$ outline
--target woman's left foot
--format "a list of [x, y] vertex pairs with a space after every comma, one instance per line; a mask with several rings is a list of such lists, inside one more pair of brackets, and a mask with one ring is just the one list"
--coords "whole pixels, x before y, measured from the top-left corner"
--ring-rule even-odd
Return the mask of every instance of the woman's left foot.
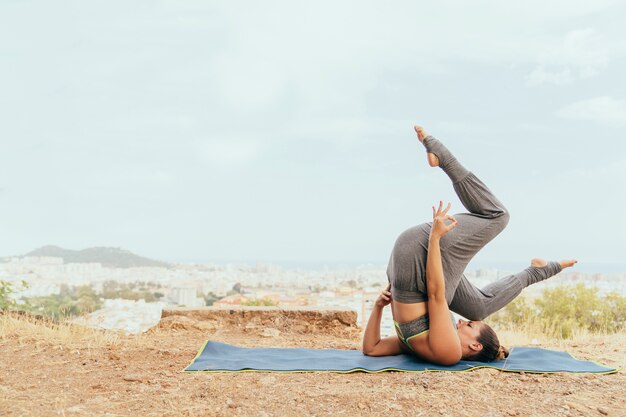
[[[418, 139], [422, 144], [424, 140], [428, 135], [424, 130], [422, 126], [416, 125], [414, 127], [415, 132], [417, 133]], [[431, 167], [435, 167], [439, 166], [439, 160], [437, 156], [435, 154], [431, 153], [427, 153], [427, 158], [428, 162]]]

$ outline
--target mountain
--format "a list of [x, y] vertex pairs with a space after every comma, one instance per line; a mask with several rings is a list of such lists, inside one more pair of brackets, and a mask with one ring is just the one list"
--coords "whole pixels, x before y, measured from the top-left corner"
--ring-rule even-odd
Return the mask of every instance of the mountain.
[[23, 256], [46, 256], [63, 258], [65, 263], [90, 263], [95, 262], [100, 263], [105, 267], [121, 268], [140, 267], [170, 267], [167, 263], [146, 258], [136, 255], [129, 251], [120, 248], [110, 247], [94, 247], [76, 251], [62, 248], [57, 246], [49, 245], [37, 249], [26, 254]]

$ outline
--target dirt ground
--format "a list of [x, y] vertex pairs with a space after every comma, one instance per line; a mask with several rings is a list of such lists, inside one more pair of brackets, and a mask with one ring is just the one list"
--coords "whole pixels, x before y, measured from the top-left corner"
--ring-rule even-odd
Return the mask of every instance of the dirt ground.
[[[343, 374], [321, 373], [181, 373], [207, 339], [248, 347], [301, 347], [358, 349], [360, 341], [360, 330], [335, 327], [309, 329], [304, 333], [267, 331], [267, 326], [224, 326], [203, 328], [188, 320], [171, 320], [145, 334], [138, 336], [116, 335], [114, 343], [64, 339], [17, 326], [0, 336], [0, 415], [23, 416], [130, 416], [309, 416], [335, 415], [466, 416], [538, 416], [551, 415], [574, 416], [626, 416], [626, 372], [608, 375], [556, 374], [541, 375], [508, 373], [485, 369], [461, 373], [442, 372], [422, 373], [387, 372], [374, 374], [360, 373]], [[626, 337], [622, 334], [541, 346], [567, 350], [578, 358], [595, 360], [609, 366], [624, 368], [626, 364]]]

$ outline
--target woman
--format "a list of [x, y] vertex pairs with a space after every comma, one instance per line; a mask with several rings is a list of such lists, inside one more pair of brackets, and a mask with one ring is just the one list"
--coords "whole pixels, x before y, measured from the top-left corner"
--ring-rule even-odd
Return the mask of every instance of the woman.
[[[387, 270], [389, 284], [376, 301], [365, 331], [363, 342], [363, 353], [372, 356], [396, 355], [405, 352], [410, 352], [427, 361], [443, 365], [453, 365], [461, 359], [483, 361], [507, 358], [508, 350], [501, 346], [494, 331], [480, 320], [500, 309], [516, 298], [525, 287], [555, 275], [565, 268], [573, 266], [577, 261], [547, 262], [541, 259], [532, 259], [530, 267], [517, 274], [508, 276], [480, 289], [471, 284], [463, 274], [464, 269], [476, 253], [504, 229], [510, 216], [503, 205], [475, 175], [463, 167], [447, 148], [440, 141], [425, 133], [421, 126], [415, 126], [419, 141], [426, 147], [428, 163], [433, 167], [439, 167], [448, 175], [459, 198], [469, 213], [449, 215], [450, 204], [444, 209], [441, 201], [437, 209], [433, 208], [433, 221], [410, 228], [399, 236], [394, 246]], [[380, 324], [383, 308], [390, 303], [397, 335], [380, 339]], [[450, 310], [471, 320], [454, 322]]]

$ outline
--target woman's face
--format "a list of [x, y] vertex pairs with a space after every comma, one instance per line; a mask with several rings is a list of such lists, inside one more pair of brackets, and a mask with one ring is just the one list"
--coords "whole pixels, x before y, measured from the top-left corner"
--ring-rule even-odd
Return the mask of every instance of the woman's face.
[[481, 321], [468, 321], [460, 319], [457, 324], [457, 330], [459, 338], [461, 342], [462, 349], [465, 350], [468, 346], [474, 350], [478, 350], [482, 349], [482, 345], [478, 344], [478, 337], [480, 333], [482, 325], [483, 325]]

